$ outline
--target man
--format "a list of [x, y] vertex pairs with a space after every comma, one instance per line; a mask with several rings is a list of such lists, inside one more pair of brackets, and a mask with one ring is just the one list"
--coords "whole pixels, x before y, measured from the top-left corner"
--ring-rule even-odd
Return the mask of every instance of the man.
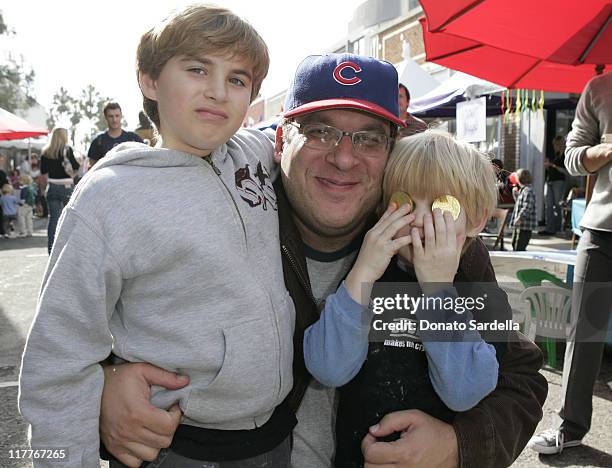
[[[305, 368], [302, 347], [304, 329], [317, 319], [326, 297], [335, 290], [353, 262], [380, 198], [383, 171], [400, 123], [397, 96], [397, 73], [389, 63], [348, 53], [308, 57], [299, 67], [287, 95], [285, 119], [276, 130], [276, 157], [281, 169], [281, 178], [276, 182], [284, 279], [296, 307], [296, 329], [294, 337], [294, 387], [288, 399], [300, 422], [294, 432], [292, 465], [297, 468], [330, 467], [334, 449], [335, 391], [312, 380]], [[545, 379], [537, 373], [542, 361], [541, 354], [532, 343], [523, 340], [510, 343], [501, 365], [498, 388], [475, 408], [458, 416], [452, 426], [418, 411], [397, 412], [386, 416], [363, 442], [366, 466], [388, 463], [397, 466], [507, 466], [518, 456], [540, 419], [547, 388]], [[159, 448], [169, 445], [182, 414], [174, 408], [167, 412], [151, 406], [147, 399], [150, 384], [179, 389], [186, 384], [186, 379], [145, 364], [125, 364], [106, 368], [101, 414], [101, 436], [107, 448], [124, 462], [133, 464], [155, 458]], [[378, 442], [375, 438], [407, 430], [399, 443]], [[362, 144], [377, 145], [378, 157], [365, 156]], [[314, 148], [305, 141], [316, 138], [328, 149]]]
[[404, 123], [406, 127], [400, 127], [398, 137], [400, 138], [412, 135], [423, 131], [427, 129], [427, 124], [422, 120], [412, 115], [407, 111], [410, 103], [410, 94], [406, 86], [400, 83], [398, 86], [398, 95], [400, 118]]
[[599, 373], [612, 302], [610, 259], [612, 255], [612, 173], [612, 72], [593, 78], [586, 86], [579, 100], [565, 152], [567, 170], [572, 175], [597, 174], [593, 195], [581, 221], [581, 227], [585, 228], [578, 245], [573, 284], [572, 315], [578, 317], [573, 323], [567, 344], [563, 372], [563, 405], [559, 414], [562, 420], [558, 428], [546, 431], [532, 438], [528, 445], [535, 451], [545, 454], [557, 454], [564, 449], [581, 445], [582, 439], [590, 429], [592, 414], [592, 394], [596, 378]]
[[143, 142], [142, 138], [133, 132], [125, 131], [121, 128], [122, 113], [120, 105], [115, 102], [110, 102], [105, 105], [103, 112], [108, 126], [108, 131], [99, 134], [92, 142], [88, 152], [89, 166], [92, 167], [96, 162], [102, 158], [114, 147], [121, 143], [129, 141]]
[[562, 222], [561, 208], [560, 204], [563, 200], [565, 191], [566, 179], [564, 158], [565, 144], [564, 136], [558, 135], [553, 138], [552, 144], [553, 146], [553, 155], [550, 157], [546, 156], [544, 161], [545, 173], [545, 206], [546, 210], [545, 214], [546, 230], [539, 233], [542, 235], [554, 235], [561, 230]]

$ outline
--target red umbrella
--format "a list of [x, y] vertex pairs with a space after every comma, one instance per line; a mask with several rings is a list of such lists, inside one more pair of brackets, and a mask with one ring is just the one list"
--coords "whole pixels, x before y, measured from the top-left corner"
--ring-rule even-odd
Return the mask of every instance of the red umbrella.
[[612, 2], [608, 0], [590, 0], [586, 1], [568, 0], [449, 0], [442, 2], [438, 0], [420, 0], [427, 17], [421, 19], [425, 44], [427, 60], [512, 88], [542, 89], [551, 91], [580, 93], [588, 80], [595, 75], [595, 65], [610, 65], [612, 61]]
[[34, 126], [23, 119], [1, 108], [0, 109], [0, 140], [13, 140], [44, 135], [48, 135], [48, 130], [44, 128]]

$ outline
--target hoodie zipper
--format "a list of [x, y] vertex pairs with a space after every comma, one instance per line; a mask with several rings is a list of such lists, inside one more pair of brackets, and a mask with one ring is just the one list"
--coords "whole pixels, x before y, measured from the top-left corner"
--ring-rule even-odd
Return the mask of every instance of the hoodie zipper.
[[211, 154], [202, 158], [207, 162], [208, 162], [211, 167], [217, 176], [219, 180], [227, 192], [229, 196], [233, 203], [235, 209], [240, 221], [242, 228], [245, 241], [245, 244], [247, 244], [247, 238], [245, 224], [237, 205], [233, 197], [231, 192], [223, 180], [220, 176], [221, 172], [214, 163], [212, 159]]
[[[278, 353], [279, 368], [277, 398], [282, 389], [283, 381], [281, 372], [281, 340], [277, 314], [274, 307], [274, 304], [268, 292], [266, 292], [266, 295], [270, 304], [276, 333]], [[246, 244], [248, 245], [248, 243], [244, 221], [241, 215], [236, 202], [233, 197], [228, 187], [220, 176], [221, 172], [217, 166], [215, 165], [211, 155], [209, 155], [202, 158], [207, 161], [219, 179], [219, 180], [228, 193], [229, 196], [233, 203], [241, 223]], [[265, 287], [261, 290], [268, 291]], [[256, 427], [258, 426], [254, 420]]]

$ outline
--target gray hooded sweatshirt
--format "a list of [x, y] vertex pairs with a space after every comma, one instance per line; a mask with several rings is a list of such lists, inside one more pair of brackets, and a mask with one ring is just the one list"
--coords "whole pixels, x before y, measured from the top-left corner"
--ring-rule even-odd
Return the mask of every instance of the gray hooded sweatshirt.
[[[63, 212], [42, 286], [36, 315], [30, 331], [22, 361], [19, 404], [23, 417], [32, 425], [31, 448], [68, 448], [69, 462], [58, 466], [82, 467], [99, 466], [99, 410], [104, 378], [100, 363], [111, 351], [128, 362], [146, 362], [190, 377], [190, 385], [180, 390], [153, 389], [152, 404], [165, 409], [177, 401], [184, 413], [184, 424], [223, 430], [253, 429], [264, 424], [292, 387], [292, 341], [295, 311], [285, 287], [280, 256], [276, 200], [270, 175], [274, 147], [262, 133], [244, 129], [212, 153], [209, 160], [172, 150], [151, 148], [137, 143], [125, 143], [115, 148], [84, 177]], [[47, 466], [40, 460], [35, 466]]]

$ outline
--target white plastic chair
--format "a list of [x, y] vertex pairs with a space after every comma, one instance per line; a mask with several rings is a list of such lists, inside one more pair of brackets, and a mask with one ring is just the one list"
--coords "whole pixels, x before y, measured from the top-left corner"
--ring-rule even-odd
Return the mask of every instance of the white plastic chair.
[[543, 337], [561, 339], [567, 339], [569, 334], [570, 326], [569, 320], [571, 315], [572, 295], [572, 291], [568, 289], [552, 286], [536, 286], [527, 288], [520, 294], [519, 298], [521, 302], [526, 301], [530, 303], [531, 309], [531, 313], [526, 313], [525, 327], [526, 335], [533, 341], [536, 335]]

